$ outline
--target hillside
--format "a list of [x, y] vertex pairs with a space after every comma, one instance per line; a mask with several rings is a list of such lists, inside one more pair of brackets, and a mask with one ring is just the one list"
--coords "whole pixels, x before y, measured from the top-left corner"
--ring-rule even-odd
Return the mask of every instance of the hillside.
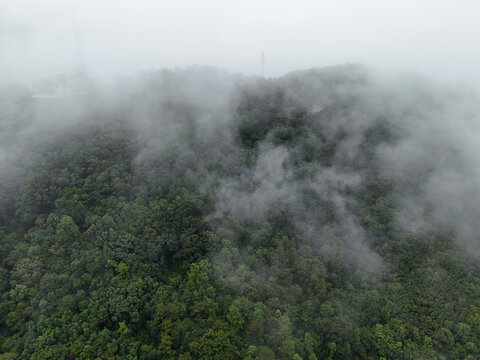
[[154, 71], [108, 85], [90, 84], [86, 94], [60, 99], [35, 99], [29, 89], [11, 85], [0, 91], [0, 359], [306, 359], [480, 359], [480, 280], [478, 224], [479, 167], [476, 161], [476, 100], [466, 90], [446, 87], [412, 76], [387, 79], [358, 64], [294, 72], [277, 79], [248, 78], [209, 68]]

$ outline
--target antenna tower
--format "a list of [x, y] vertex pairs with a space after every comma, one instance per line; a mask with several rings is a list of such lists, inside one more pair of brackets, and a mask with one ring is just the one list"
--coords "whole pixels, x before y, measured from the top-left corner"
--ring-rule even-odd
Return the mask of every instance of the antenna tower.
[[264, 51], [262, 51], [261, 58], [261, 76], [263, 79], [264, 75], [264, 59], [265, 61]]

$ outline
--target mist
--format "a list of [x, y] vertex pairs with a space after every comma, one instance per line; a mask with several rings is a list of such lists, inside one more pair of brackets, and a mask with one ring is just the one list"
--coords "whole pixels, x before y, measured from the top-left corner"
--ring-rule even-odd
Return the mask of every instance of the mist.
[[0, 328], [0, 358], [114, 358], [256, 359], [477, 358], [480, 354], [480, 267], [480, 223], [480, 95], [479, 4], [473, 2], [434, 1], [391, 3], [380, 1], [299, 2], [141, 1], [134, 5], [123, 1], [0, 1]]
[[445, 80], [467, 82], [477, 87], [480, 82], [480, 74], [477, 65], [480, 59], [479, 27], [476, 15], [480, 10], [477, 2], [468, 0], [459, 4], [453, 0], [392, 3], [376, 0], [365, 3], [349, 0], [332, 3], [328, 1], [287, 1], [237, 2], [210, 0], [203, 4], [193, 1], [140, 1], [134, 6], [124, 1], [25, 1], [1, 0], [0, 5], [0, 59], [1, 78], [31, 81], [65, 72], [75, 72], [82, 62], [92, 75], [99, 77], [133, 74], [143, 70], [182, 67], [194, 64], [213, 66], [250, 75], [259, 75], [261, 71], [261, 53], [265, 51], [265, 77], [276, 77], [297, 69], [345, 63], [363, 63], [385, 70], [409, 70]]

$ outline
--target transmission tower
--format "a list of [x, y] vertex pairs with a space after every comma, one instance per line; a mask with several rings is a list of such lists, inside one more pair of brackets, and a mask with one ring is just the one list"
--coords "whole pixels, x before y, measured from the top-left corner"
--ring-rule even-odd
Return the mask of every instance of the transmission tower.
[[262, 51], [261, 58], [261, 77], [264, 78], [264, 59], [265, 61], [264, 51]]

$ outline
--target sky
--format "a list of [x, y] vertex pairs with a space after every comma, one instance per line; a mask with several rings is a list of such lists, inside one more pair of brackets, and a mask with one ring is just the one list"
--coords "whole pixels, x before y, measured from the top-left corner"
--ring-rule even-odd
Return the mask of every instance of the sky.
[[411, 71], [442, 80], [464, 83], [480, 87], [480, 0], [342, 0], [328, 1], [244, 0], [240, 1], [214, 0], [0, 0], [0, 81], [32, 81], [62, 73], [74, 72], [83, 66], [94, 77], [130, 75], [147, 70], [195, 65], [209, 65], [248, 75], [259, 75], [261, 71], [261, 52], [265, 52], [265, 77], [276, 77], [293, 70], [346, 63], [361, 63], [381, 70]]

